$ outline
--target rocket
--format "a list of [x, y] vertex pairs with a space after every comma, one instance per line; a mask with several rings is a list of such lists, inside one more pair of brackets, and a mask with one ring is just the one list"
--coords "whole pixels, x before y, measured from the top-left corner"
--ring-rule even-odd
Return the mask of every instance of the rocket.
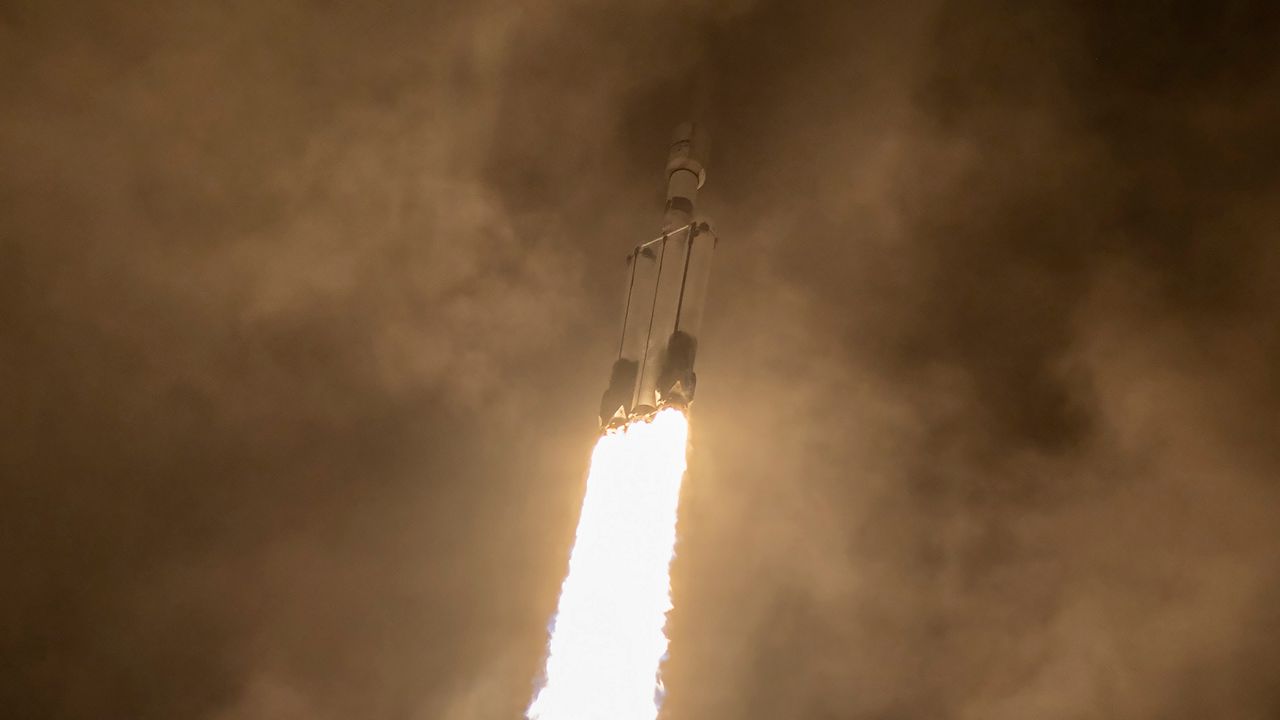
[[635, 247], [628, 256], [622, 334], [608, 386], [601, 399], [600, 418], [602, 427], [613, 427], [650, 415], [664, 407], [671, 406], [687, 409], [694, 397], [696, 375], [693, 369], [709, 278], [711, 258], [717, 239], [709, 223], [695, 214], [695, 203], [706, 176], [701, 160], [701, 135], [693, 123], [684, 123], [677, 127], [666, 162], [667, 196], [661, 235]]

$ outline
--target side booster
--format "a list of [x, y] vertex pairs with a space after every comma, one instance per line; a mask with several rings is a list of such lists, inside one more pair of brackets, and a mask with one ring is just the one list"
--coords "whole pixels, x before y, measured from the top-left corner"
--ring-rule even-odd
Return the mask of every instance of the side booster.
[[628, 270], [622, 336], [608, 386], [602, 398], [600, 413], [602, 427], [616, 426], [653, 413], [665, 406], [687, 407], [693, 399], [697, 379], [693, 369], [700, 324], [708, 286], [711, 258], [717, 239], [708, 222], [694, 216], [695, 200], [706, 176], [701, 162], [694, 124], [685, 122], [677, 128], [667, 160], [668, 188], [662, 235], [634, 248], [627, 258]]

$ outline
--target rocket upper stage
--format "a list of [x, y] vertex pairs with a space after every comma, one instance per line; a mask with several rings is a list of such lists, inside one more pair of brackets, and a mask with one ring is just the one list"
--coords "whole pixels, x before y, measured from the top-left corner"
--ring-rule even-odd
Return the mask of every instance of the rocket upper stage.
[[669, 232], [692, 222], [697, 193], [704, 183], [706, 178], [705, 171], [696, 154], [694, 137], [696, 128], [692, 123], [684, 123], [677, 127], [669, 152], [666, 170], [668, 176], [667, 199], [664, 218], [663, 232]]
[[697, 378], [693, 370], [698, 334], [709, 278], [711, 256], [717, 239], [709, 224], [695, 216], [696, 196], [706, 177], [700, 159], [697, 129], [691, 122], [678, 126], [667, 159], [667, 196], [662, 235], [638, 246], [627, 256], [628, 270], [622, 336], [608, 387], [602, 398], [600, 413], [602, 426], [620, 424], [670, 405], [685, 407], [692, 401]]

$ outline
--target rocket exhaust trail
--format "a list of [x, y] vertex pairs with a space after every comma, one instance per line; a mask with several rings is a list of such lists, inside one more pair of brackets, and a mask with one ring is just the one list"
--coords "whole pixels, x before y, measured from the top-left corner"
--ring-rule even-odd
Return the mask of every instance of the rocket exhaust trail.
[[544, 684], [526, 712], [529, 720], [655, 720], [662, 692], [658, 673], [669, 643], [663, 631], [671, 605], [669, 568], [674, 552], [679, 493], [687, 465], [688, 415], [696, 378], [692, 370], [714, 236], [708, 224], [694, 217], [694, 200], [706, 177], [695, 151], [693, 126], [686, 124], [678, 128], [667, 162], [668, 196], [662, 236], [637, 247], [628, 258], [627, 298], [622, 341], [601, 406], [602, 433], [594, 450], [576, 536], [551, 633]]
[[674, 551], [677, 509], [681, 482], [686, 469], [687, 419], [679, 409], [665, 408], [652, 417], [604, 433], [595, 447], [576, 538], [552, 633], [545, 674], [546, 683], [528, 710], [530, 720], [653, 720], [657, 717], [660, 686], [657, 671], [669, 645], [664, 630], [667, 612], [671, 609], [669, 567]]

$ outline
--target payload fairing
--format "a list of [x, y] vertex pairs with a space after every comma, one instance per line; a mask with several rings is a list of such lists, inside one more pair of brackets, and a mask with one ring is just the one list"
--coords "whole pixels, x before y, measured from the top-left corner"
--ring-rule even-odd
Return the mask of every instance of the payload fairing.
[[661, 236], [635, 247], [627, 258], [628, 268], [622, 335], [608, 386], [602, 398], [600, 412], [601, 426], [615, 426], [650, 415], [666, 405], [686, 408], [693, 399], [696, 377], [693, 369], [700, 323], [708, 286], [711, 258], [717, 239], [708, 222], [695, 216], [695, 201], [706, 176], [700, 158], [696, 128], [691, 122], [678, 126], [669, 153], [667, 167], [667, 199]]

